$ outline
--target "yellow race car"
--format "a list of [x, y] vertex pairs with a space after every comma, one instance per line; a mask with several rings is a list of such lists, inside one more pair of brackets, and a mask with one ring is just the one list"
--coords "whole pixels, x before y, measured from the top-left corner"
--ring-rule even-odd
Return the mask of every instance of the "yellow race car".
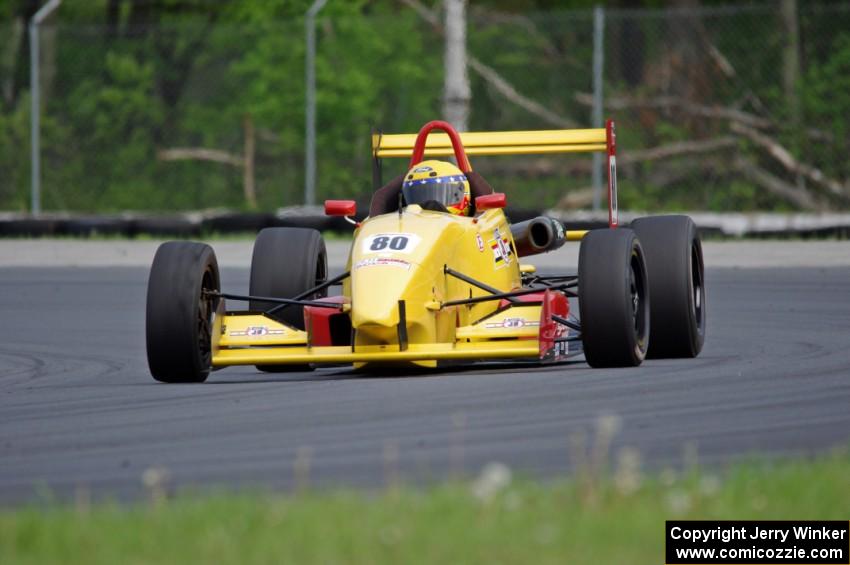
[[[705, 293], [701, 242], [693, 222], [686, 216], [641, 217], [628, 228], [618, 226], [615, 129], [612, 121], [600, 129], [457, 133], [448, 123], [437, 121], [426, 124], [418, 134], [374, 135], [372, 143], [377, 179], [382, 158], [409, 157], [410, 169], [374, 192], [367, 219], [354, 223], [354, 201], [326, 201], [326, 214], [345, 217], [357, 226], [344, 273], [329, 278], [325, 245], [319, 231], [300, 228], [268, 228], [259, 233], [254, 246], [248, 295], [221, 292], [216, 257], [208, 244], [169, 241], [158, 248], [149, 277], [146, 320], [147, 355], [152, 376], [162, 382], [203, 382], [211, 370], [234, 365], [253, 365], [266, 372], [308, 370], [320, 364], [349, 364], [362, 369], [403, 366], [435, 367], [446, 362], [512, 359], [551, 363], [582, 354], [593, 368], [637, 366], [647, 357], [695, 357], [701, 350], [705, 334]], [[554, 219], [541, 217], [510, 226], [503, 209], [507, 200], [472, 169], [467, 155], [557, 153], [604, 150], [608, 159], [609, 229], [570, 232]], [[522, 258], [560, 248], [567, 241], [581, 241], [577, 274], [540, 274]], [[247, 301], [248, 310], [227, 310], [227, 301]], [[424, 157], [454, 156], [456, 165]], [[328, 296], [329, 287], [342, 286], [339, 295]]]

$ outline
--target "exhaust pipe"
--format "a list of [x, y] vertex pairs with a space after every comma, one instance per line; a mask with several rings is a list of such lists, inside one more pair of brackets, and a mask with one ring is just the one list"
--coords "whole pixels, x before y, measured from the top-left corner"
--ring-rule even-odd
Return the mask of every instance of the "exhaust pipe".
[[565, 243], [566, 239], [564, 226], [558, 221], [550, 217], [539, 216], [539, 217], [512, 225], [511, 230], [515, 245], [517, 256], [522, 257], [552, 251], [559, 248]]

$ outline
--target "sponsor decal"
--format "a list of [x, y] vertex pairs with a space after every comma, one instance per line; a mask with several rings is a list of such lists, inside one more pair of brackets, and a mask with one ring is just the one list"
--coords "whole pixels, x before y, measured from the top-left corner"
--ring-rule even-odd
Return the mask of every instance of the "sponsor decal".
[[535, 327], [539, 326], [539, 321], [532, 321], [521, 318], [507, 318], [496, 322], [485, 323], [485, 328], [499, 328], [516, 329], [524, 327]]
[[513, 250], [507, 237], [502, 235], [499, 229], [495, 227], [493, 234], [493, 239], [488, 241], [488, 246], [490, 247], [494, 257], [494, 264], [496, 269], [504, 267], [510, 264], [512, 260]]
[[[571, 351], [570, 342], [564, 341], [555, 341], [548, 355], [551, 356], [551, 360], [558, 361], [563, 360], [569, 357]], [[556, 340], [565, 338], [574, 335], [579, 335], [576, 333], [571, 333], [568, 328], [557, 323], [555, 327], [554, 337]]]
[[415, 173], [420, 173], [429, 172], [433, 171], [432, 167], [425, 165], [417, 167], [412, 171]]
[[564, 341], [560, 342], [555, 342], [555, 356], [559, 359], [568, 356], [570, 351], [569, 346], [569, 342]]
[[480, 234], [476, 234], [476, 241], [478, 248], [479, 252], [483, 252], [485, 249], [485, 247], [483, 239]]
[[357, 262], [354, 266], [355, 269], [359, 269], [364, 267], [381, 266], [390, 266], [402, 268], [406, 270], [410, 270], [411, 263], [405, 260], [396, 258], [386, 257], [378, 257], [374, 258], [364, 259]]
[[243, 330], [239, 330], [231, 331], [229, 335], [232, 337], [248, 336], [249, 337], [260, 337], [268, 335], [280, 335], [285, 334], [285, 329], [271, 329], [266, 326], [249, 326]]
[[361, 250], [363, 254], [382, 253], [399, 253], [408, 254], [412, 252], [421, 240], [420, 236], [412, 233], [383, 233], [371, 235], [365, 238], [362, 243]]

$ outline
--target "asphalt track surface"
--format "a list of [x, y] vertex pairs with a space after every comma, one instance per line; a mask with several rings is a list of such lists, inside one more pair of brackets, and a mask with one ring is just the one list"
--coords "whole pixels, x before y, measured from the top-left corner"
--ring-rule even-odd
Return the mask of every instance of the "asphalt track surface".
[[[613, 463], [624, 446], [638, 449], [645, 468], [679, 467], [689, 458], [714, 467], [755, 454], [775, 456], [818, 453], [850, 441], [850, 266], [842, 259], [819, 266], [768, 268], [707, 267], [708, 337], [703, 353], [695, 360], [648, 361], [636, 369], [594, 370], [579, 361], [557, 366], [491, 365], [414, 375], [362, 376], [342, 367], [282, 376], [261, 374], [249, 367], [219, 370], [203, 385], [166, 385], [153, 382], [147, 370], [144, 347], [144, 307], [147, 267], [2, 267], [0, 275], [0, 505], [92, 494], [96, 498], [134, 499], [146, 495], [141, 478], [148, 468], [166, 469], [170, 488], [291, 488], [296, 480], [322, 486], [380, 487], [394, 478], [419, 484], [461, 474], [474, 475], [488, 462], [498, 461], [525, 475], [546, 478], [562, 476], [588, 457], [577, 446], [583, 438], [586, 451], [607, 431], [615, 431], [609, 453]], [[248, 270], [223, 266], [223, 285], [238, 292], [247, 289]]]

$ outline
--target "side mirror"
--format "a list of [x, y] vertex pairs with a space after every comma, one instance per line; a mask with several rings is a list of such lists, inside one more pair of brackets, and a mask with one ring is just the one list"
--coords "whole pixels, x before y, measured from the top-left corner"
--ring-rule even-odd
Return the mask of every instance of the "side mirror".
[[353, 200], [326, 200], [324, 206], [325, 214], [329, 216], [353, 216], [356, 212], [356, 202]]
[[506, 195], [503, 193], [493, 193], [486, 195], [480, 196], [475, 199], [475, 206], [477, 211], [483, 211], [491, 209], [500, 209], [506, 207]]

